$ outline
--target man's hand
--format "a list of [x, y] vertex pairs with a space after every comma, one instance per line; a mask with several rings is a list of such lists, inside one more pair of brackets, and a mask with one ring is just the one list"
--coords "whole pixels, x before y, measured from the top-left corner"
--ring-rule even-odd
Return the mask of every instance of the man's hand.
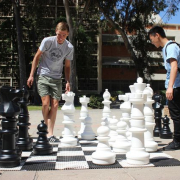
[[65, 93], [71, 92], [70, 91], [70, 83], [68, 81], [66, 84], [66, 90], [65, 88], [66, 92]]
[[168, 87], [167, 91], [166, 92], [166, 97], [168, 100], [172, 100], [173, 98], [173, 88], [172, 87]]
[[34, 78], [31, 76], [30, 76], [27, 81], [27, 86], [30, 88], [33, 84]]

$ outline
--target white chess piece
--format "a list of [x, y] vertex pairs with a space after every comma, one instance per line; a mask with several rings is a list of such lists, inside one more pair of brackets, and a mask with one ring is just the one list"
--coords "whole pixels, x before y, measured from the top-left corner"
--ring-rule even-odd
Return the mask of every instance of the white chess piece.
[[104, 119], [107, 118], [111, 117], [110, 116], [111, 111], [110, 108], [111, 101], [110, 100], [111, 95], [110, 94], [108, 90], [109, 89], [105, 89], [105, 92], [103, 94], [104, 101], [102, 102], [104, 105], [103, 111], [103, 115], [102, 115]]
[[98, 143], [96, 151], [92, 154], [92, 161], [94, 164], [103, 165], [109, 165], [115, 163], [115, 153], [112, 152], [108, 142], [109, 138], [108, 133], [109, 135], [109, 129], [105, 124], [105, 122], [101, 122], [101, 126], [97, 129], [98, 136], [97, 138], [99, 142]]
[[114, 115], [113, 118], [109, 118], [109, 127], [110, 131], [109, 136], [110, 136], [109, 143], [110, 146], [114, 146], [113, 145], [116, 140], [118, 133], [116, 132], [117, 126], [118, 121]]
[[131, 140], [132, 133], [130, 132], [129, 131], [130, 125], [130, 121], [131, 117], [130, 119], [131, 111], [131, 102], [129, 101], [130, 93], [126, 93], [125, 95], [120, 95], [118, 96], [119, 100], [123, 100], [124, 102], [120, 105], [120, 109], [122, 112], [122, 117], [119, 119], [121, 120], [125, 122], [126, 122], [127, 126], [125, 127], [127, 128], [126, 131], [127, 129], [126, 134], [126, 138], [127, 136], [128, 140]]
[[89, 102], [89, 98], [84, 95], [83, 97], [79, 98], [80, 103], [82, 104], [80, 112], [80, 118], [79, 118], [81, 121], [81, 127], [78, 133], [78, 138], [81, 138], [81, 134], [84, 132], [85, 124], [85, 118], [89, 116], [88, 112], [88, 108], [87, 105]]
[[62, 99], [65, 100], [65, 104], [63, 105], [61, 109], [63, 112], [63, 117], [64, 119], [62, 123], [64, 124], [63, 138], [61, 140], [61, 146], [66, 147], [76, 146], [77, 144], [77, 140], [78, 139], [74, 138], [74, 133], [73, 126], [74, 122], [73, 118], [75, 110], [74, 103], [74, 98], [75, 94], [73, 92], [69, 92], [66, 94], [62, 94]]
[[114, 144], [113, 145], [113, 152], [118, 153], [125, 153], [129, 151], [131, 145], [127, 138], [126, 137], [126, 129], [127, 123], [121, 120], [121, 122], [120, 120], [117, 124], [117, 129], [118, 135]]
[[84, 121], [85, 123], [84, 131], [81, 133], [81, 138], [85, 140], [94, 140], [95, 138], [95, 133], [93, 131], [91, 126], [92, 122], [91, 118], [88, 116], [87, 116]]
[[154, 115], [152, 105], [154, 102], [154, 100], [152, 100], [153, 92], [152, 87], [151, 89], [150, 84], [147, 84], [147, 86], [142, 93], [147, 94], [147, 101], [145, 103], [144, 110], [143, 110], [145, 118], [145, 126], [147, 130], [144, 134], [145, 141], [145, 145], [146, 151], [150, 152], [154, 152], [157, 151], [158, 145], [154, 140], [153, 133], [153, 129], [155, 124], [154, 119]]
[[146, 102], [147, 95], [142, 93], [144, 92], [143, 91], [146, 86], [146, 84], [144, 83], [142, 83], [142, 78], [138, 78], [137, 81], [137, 83], [134, 83], [135, 91], [135, 93], [131, 93], [130, 96], [130, 102], [133, 103], [133, 107], [131, 113], [131, 119], [130, 124], [131, 122], [131, 127], [128, 131], [132, 132], [131, 146], [130, 151], [126, 153], [127, 162], [130, 164], [140, 164], [138, 165], [148, 164], [149, 162], [149, 158], [150, 154], [145, 151], [144, 142], [144, 132], [147, 131], [145, 127], [145, 123], [143, 111], [144, 105], [145, 100]]

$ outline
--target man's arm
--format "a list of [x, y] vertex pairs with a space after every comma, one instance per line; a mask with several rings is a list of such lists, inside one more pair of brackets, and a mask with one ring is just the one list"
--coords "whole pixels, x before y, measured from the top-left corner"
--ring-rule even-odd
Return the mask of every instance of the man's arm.
[[65, 63], [65, 74], [66, 86], [66, 90], [65, 88], [66, 92], [68, 92], [70, 91], [70, 60], [67, 60], [66, 58]]
[[34, 79], [34, 74], [36, 69], [39, 62], [39, 60], [43, 52], [42, 51], [41, 52], [39, 48], [35, 55], [33, 60], [31, 70], [30, 75], [27, 81], [28, 88], [29, 87], [31, 87], [33, 83]]
[[173, 87], [177, 74], [178, 69], [177, 60], [172, 58], [170, 60], [171, 70], [170, 74], [170, 78], [167, 91], [166, 92], [166, 97], [168, 100], [172, 100], [173, 98]]

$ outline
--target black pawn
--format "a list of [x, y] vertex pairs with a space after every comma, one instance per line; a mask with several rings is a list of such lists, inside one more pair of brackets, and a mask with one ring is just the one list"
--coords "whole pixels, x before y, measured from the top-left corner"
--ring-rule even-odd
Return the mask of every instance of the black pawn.
[[42, 120], [40, 124], [39, 124], [37, 128], [38, 130], [37, 134], [39, 134], [39, 136], [36, 143], [33, 147], [33, 151], [34, 155], [47, 155], [52, 153], [53, 152], [53, 148], [51, 144], [49, 142], [46, 135], [47, 135], [48, 131], [47, 133], [47, 126], [44, 122], [44, 120]]
[[162, 116], [162, 110], [164, 106], [161, 104], [162, 96], [158, 94], [155, 94], [152, 99], [156, 102], [152, 104], [154, 111], [155, 125], [153, 133], [154, 137], [159, 137], [160, 135], [161, 130], [162, 126], [161, 122]]
[[165, 117], [161, 120], [163, 120], [163, 128], [161, 129], [160, 138], [165, 139], [172, 139], [172, 133], [169, 126], [170, 123], [168, 122], [170, 121], [168, 117], [167, 116], [166, 114]]
[[24, 85], [21, 91], [22, 91], [22, 96], [19, 102], [18, 103], [20, 106], [20, 113], [18, 117], [19, 123], [17, 124], [19, 127], [19, 132], [18, 137], [17, 144], [19, 148], [20, 149], [24, 151], [28, 151], [32, 149], [33, 145], [33, 141], [31, 137], [29, 135], [28, 130], [30, 125], [29, 120], [29, 114], [27, 106], [28, 104], [28, 100], [29, 94], [27, 90], [26, 90]]

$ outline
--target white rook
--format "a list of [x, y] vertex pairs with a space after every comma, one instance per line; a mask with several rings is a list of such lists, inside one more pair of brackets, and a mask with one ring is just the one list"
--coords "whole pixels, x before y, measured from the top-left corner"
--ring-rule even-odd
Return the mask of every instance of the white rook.
[[120, 105], [120, 109], [122, 112], [122, 117], [119, 119], [125, 122], [126, 124], [126, 137], [129, 139], [127, 140], [131, 140], [132, 133], [130, 132], [129, 131], [130, 125], [130, 121], [131, 117], [130, 119], [131, 109], [131, 102], [129, 101], [130, 93], [126, 93], [125, 95], [120, 95], [118, 96], [119, 100], [123, 100], [124, 102]]
[[64, 124], [63, 138], [61, 140], [61, 146], [66, 147], [76, 146], [77, 144], [77, 140], [78, 139], [74, 138], [74, 132], [73, 128], [74, 120], [73, 121], [75, 109], [74, 104], [74, 98], [75, 94], [73, 92], [69, 92], [66, 94], [62, 94], [62, 99], [65, 100], [65, 104], [63, 105], [61, 109], [63, 112], [63, 117], [64, 119], [62, 123]]

